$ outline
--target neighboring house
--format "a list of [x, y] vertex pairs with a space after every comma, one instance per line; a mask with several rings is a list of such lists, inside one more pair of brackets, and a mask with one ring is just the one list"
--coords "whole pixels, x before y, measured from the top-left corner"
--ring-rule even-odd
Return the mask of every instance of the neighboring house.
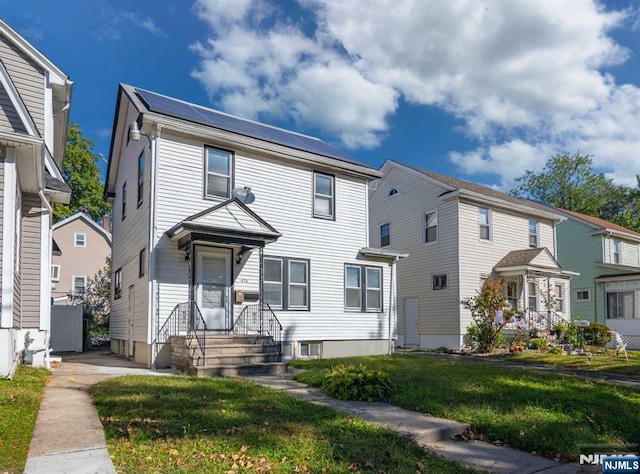
[[558, 226], [557, 233], [560, 263], [581, 273], [572, 280], [571, 302], [574, 317], [604, 324], [620, 333], [630, 349], [640, 349], [640, 234], [602, 219], [566, 210], [558, 209], [567, 219]]
[[[95, 276], [98, 271], [104, 269], [107, 257], [111, 256], [111, 235], [109, 231], [95, 222], [86, 214], [79, 212], [53, 225], [53, 237], [59, 248], [60, 255], [53, 255], [51, 268], [52, 296], [55, 304], [69, 304], [69, 295], [85, 293], [87, 286], [87, 282]], [[109, 218], [105, 216], [104, 225], [108, 227]]]
[[549, 324], [551, 318], [570, 318], [569, 294], [570, 273], [562, 269], [556, 260], [555, 226], [562, 218], [549, 208], [530, 201], [513, 197], [490, 188], [387, 160], [381, 168], [383, 176], [370, 197], [370, 242], [372, 246], [408, 252], [410, 256], [398, 263], [397, 277], [398, 293], [398, 328], [400, 345], [430, 348], [446, 347], [460, 350], [468, 326], [472, 323], [470, 312], [461, 307], [461, 299], [477, 295], [484, 280], [492, 276], [503, 278], [505, 285], [505, 295], [513, 309], [522, 313], [530, 326], [541, 327]]
[[110, 320], [111, 351], [150, 365], [166, 365], [159, 336], [170, 325], [180, 308], [189, 308], [191, 325], [204, 321], [208, 331], [223, 334], [239, 327], [238, 317], [257, 316], [260, 330], [268, 324], [281, 323], [284, 357], [329, 357], [388, 352], [394, 324], [393, 261], [402, 255], [368, 248], [368, 183], [381, 175], [379, 171], [356, 161], [318, 139], [247, 120], [126, 85], [119, 86], [105, 196], [112, 205], [112, 278], [114, 289]]
[[43, 364], [49, 340], [51, 288], [50, 272], [52, 255], [51, 222], [52, 202], [69, 202], [70, 189], [64, 182], [60, 171], [65, 152], [72, 83], [64, 73], [5, 23], [0, 19], [0, 282], [1, 286], [0, 339], [0, 377], [10, 374], [27, 342], [28, 349], [26, 361], [33, 359], [33, 364]]

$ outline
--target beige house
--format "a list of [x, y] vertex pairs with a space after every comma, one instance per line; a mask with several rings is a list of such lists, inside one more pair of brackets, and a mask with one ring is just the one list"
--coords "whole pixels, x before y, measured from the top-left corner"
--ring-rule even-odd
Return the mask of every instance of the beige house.
[[53, 202], [68, 203], [71, 190], [64, 182], [60, 171], [65, 152], [72, 83], [62, 71], [0, 19], [0, 288], [0, 377], [10, 374], [22, 357], [26, 363], [44, 364], [50, 337], [51, 295], [50, 269], [52, 252], [51, 217]]
[[388, 160], [381, 168], [383, 176], [370, 195], [370, 245], [409, 253], [409, 257], [398, 262], [398, 343], [402, 345], [430, 348], [445, 347], [458, 350], [463, 346], [465, 333], [472, 321], [470, 313], [461, 306], [462, 298], [475, 296], [485, 280], [493, 276], [503, 279], [505, 295], [514, 310], [519, 311], [528, 325], [541, 329], [553, 320], [570, 318], [570, 276], [576, 274], [562, 269], [557, 260], [556, 226], [563, 218], [552, 209], [528, 200], [516, 198], [487, 187]]
[[[51, 294], [55, 304], [68, 304], [70, 295], [84, 293], [88, 282], [97, 272], [105, 267], [106, 260], [111, 254], [111, 235], [109, 231], [96, 223], [86, 214], [79, 212], [59, 222], [53, 226], [53, 238], [60, 250], [59, 255], [52, 256], [51, 275], [52, 289]], [[105, 218], [104, 225], [108, 226], [109, 219]]]

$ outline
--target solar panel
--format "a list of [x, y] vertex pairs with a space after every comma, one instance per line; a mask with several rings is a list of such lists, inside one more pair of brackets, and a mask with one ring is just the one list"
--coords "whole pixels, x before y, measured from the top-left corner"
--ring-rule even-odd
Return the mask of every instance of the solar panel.
[[263, 124], [239, 118], [211, 109], [182, 101], [141, 89], [135, 89], [150, 111], [231, 132], [312, 153], [335, 159], [353, 164], [371, 167], [350, 157], [342, 152], [319, 139]]

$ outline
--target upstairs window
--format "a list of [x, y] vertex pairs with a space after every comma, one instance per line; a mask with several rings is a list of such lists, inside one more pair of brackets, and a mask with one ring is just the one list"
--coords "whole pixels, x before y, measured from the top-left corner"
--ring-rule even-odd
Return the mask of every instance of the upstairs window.
[[60, 278], [60, 265], [52, 265], [51, 268], [51, 280], [54, 282], [58, 282]]
[[612, 239], [611, 242], [611, 250], [610, 263], [619, 264], [621, 263], [621, 247], [622, 245], [619, 239]]
[[321, 218], [330, 219], [334, 219], [335, 203], [335, 181], [334, 176], [316, 172], [314, 172], [314, 182], [313, 193], [314, 197], [313, 206], [313, 216]]
[[386, 223], [388, 224], [382, 224], [380, 227], [380, 243], [381, 247], [385, 247], [390, 245], [390, 224]]
[[205, 197], [217, 197], [228, 198], [231, 196], [232, 182], [233, 156], [232, 152], [209, 147], [205, 147], [206, 156], [205, 163]]
[[84, 233], [75, 233], [74, 236], [74, 246], [77, 247], [86, 247], [86, 234]]
[[539, 227], [538, 222], [534, 219], [529, 219], [529, 248], [537, 248], [539, 243], [538, 234]]
[[434, 291], [445, 290], [447, 289], [447, 274], [441, 274], [437, 275], [433, 275], [432, 278], [432, 290]]
[[121, 220], [124, 220], [126, 217], [126, 212], [127, 192], [127, 186], [126, 181], [122, 186], [122, 199]]
[[438, 216], [437, 211], [433, 211], [425, 214], [424, 221], [424, 244], [435, 242], [437, 241], [437, 236]]
[[144, 165], [145, 157], [143, 152], [139, 157], [138, 162], [138, 179], [137, 196], [137, 200], [138, 208], [142, 204], [143, 200], [144, 188]]
[[490, 210], [487, 208], [478, 208], [479, 236], [480, 240], [491, 241], [491, 221]]
[[119, 269], [115, 271], [114, 276], [114, 299], [118, 299], [121, 297], [122, 291], [122, 269]]

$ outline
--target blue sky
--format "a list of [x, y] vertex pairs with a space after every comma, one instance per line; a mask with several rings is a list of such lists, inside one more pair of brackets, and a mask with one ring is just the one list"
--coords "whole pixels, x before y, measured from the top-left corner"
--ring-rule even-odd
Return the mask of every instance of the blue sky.
[[640, 0], [490, 0], [355, 0], [351, 1], [309, 0], [289, 1], [259, 0], [139, 0], [135, 2], [116, 0], [0, 0], [0, 16], [62, 69], [75, 82], [70, 117], [95, 144], [94, 150], [107, 158], [118, 83], [126, 83], [249, 118], [320, 137], [374, 167], [388, 158], [507, 190], [526, 169], [540, 169], [548, 157], [563, 151], [592, 154], [596, 167], [622, 184], [633, 185], [640, 170]]

